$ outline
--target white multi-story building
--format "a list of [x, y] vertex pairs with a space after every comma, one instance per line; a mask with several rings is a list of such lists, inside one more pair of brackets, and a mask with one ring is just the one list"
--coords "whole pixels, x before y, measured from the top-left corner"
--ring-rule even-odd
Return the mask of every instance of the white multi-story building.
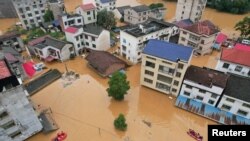
[[49, 9], [52, 11], [54, 18], [54, 19], [58, 19], [60, 15], [62, 15], [64, 13], [65, 9], [63, 0], [48, 0]]
[[177, 4], [175, 20], [178, 21], [185, 19], [189, 19], [193, 21], [194, 22], [198, 22], [201, 18], [203, 12], [205, 8], [207, 0], [178, 0]]
[[97, 19], [97, 16], [96, 7], [91, 3], [87, 4], [83, 4], [77, 7], [75, 11], [75, 13], [79, 14], [83, 16], [83, 23], [85, 24], [96, 23]]
[[116, 7], [116, 0], [95, 0], [97, 9], [97, 11], [100, 11], [106, 9], [108, 11], [113, 11]]
[[228, 49], [222, 49], [222, 50], [221, 54], [220, 59], [217, 64], [216, 69], [220, 71], [232, 73], [243, 76], [248, 77], [250, 77], [250, 51], [235, 48], [232, 48]]
[[167, 41], [169, 41], [170, 36], [174, 33], [175, 33], [174, 29], [178, 30], [177, 29], [173, 24], [168, 23], [155, 20], [151, 20], [136, 26], [129, 26], [125, 28], [126, 29], [120, 31], [120, 55], [122, 56], [133, 63], [136, 63], [141, 62], [141, 53], [142, 51], [149, 39], [157, 39]]
[[75, 50], [77, 55], [83, 53], [83, 49], [89, 49], [101, 51], [105, 51], [109, 49], [110, 47], [110, 32], [107, 30], [106, 30], [99, 26], [91, 24], [87, 24], [89, 25], [79, 26], [75, 26], [69, 27], [65, 30], [66, 40], [74, 44]]
[[84, 25], [83, 21], [83, 17], [79, 14], [63, 14], [65, 15], [61, 15], [59, 19], [60, 23], [60, 25], [63, 31], [68, 27], [71, 26], [82, 26]]
[[124, 10], [124, 21], [131, 24], [137, 24], [142, 23], [148, 20], [151, 10], [148, 6], [144, 5], [138, 5], [140, 6], [131, 7]]
[[154, 40], [150, 40], [144, 49], [142, 55], [141, 77], [140, 79], [141, 85], [154, 89], [167, 94], [172, 94], [173, 96], [177, 96], [180, 90], [181, 85], [186, 71], [190, 63], [192, 57], [193, 49], [190, 47], [188, 47], [176, 44], [158, 40], [152, 39]]
[[218, 106], [218, 108], [219, 108], [225, 111], [250, 119], [250, 94], [249, 96], [250, 88], [250, 80], [249, 78], [231, 74], [227, 82], [227, 85], [225, 89], [224, 93]]
[[178, 44], [179, 44], [192, 47], [194, 48], [194, 52], [199, 55], [203, 55], [208, 54], [212, 52], [212, 47], [216, 38], [217, 34], [220, 32], [219, 30], [214, 24], [207, 20], [203, 21], [201, 21], [189, 26], [186, 26], [182, 28], [180, 28], [180, 34]]
[[227, 80], [229, 76], [230, 75], [227, 75], [222, 72], [217, 71], [206, 68], [202, 68], [195, 66], [189, 66], [187, 70], [185, 76], [183, 80], [183, 83], [180, 91], [180, 95], [189, 98], [212, 106], [216, 106], [218, 103], [223, 92], [226, 86]]
[[34, 0], [13, 0], [13, 3], [19, 18], [20, 22], [21, 22], [24, 29], [29, 29], [35, 27], [37, 27], [42, 24], [44, 20], [43, 17], [45, 13], [46, 9], [48, 5], [47, 4], [47, 0], [38, 0], [40, 1]]

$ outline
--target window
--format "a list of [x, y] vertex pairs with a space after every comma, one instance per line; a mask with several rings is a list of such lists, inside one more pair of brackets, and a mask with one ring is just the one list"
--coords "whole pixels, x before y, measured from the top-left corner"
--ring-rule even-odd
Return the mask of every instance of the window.
[[40, 7], [43, 7], [43, 4], [39, 4]]
[[23, 13], [23, 9], [21, 8], [19, 8], [19, 13]]
[[154, 72], [153, 72], [146, 70], [145, 69], [145, 74], [152, 76], [154, 75]]
[[199, 89], [199, 92], [202, 93], [206, 93], [206, 91], [201, 89]]
[[175, 80], [173, 85], [178, 86], [179, 85], [179, 81], [177, 81]]
[[191, 89], [192, 89], [192, 86], [188, 85], [186, 85], [186, 88]]
[[230, 64], [226, 63], [224, 63], [222, 67], [228, 69], [229, 68]]
[[181, 41], [185, 41], [186, 39], [183, 37], [181, 37]]
[[22, 15], [22, 18], [25, 18], [25, 15]]
[[250, 76], [250, 71], [249, 69], [248, 76]]
[[42, 13], [45, 13], [45, 10], [41, 10]]
[[88, 37], [89, 36], [85, 35], [85, 39], [88, 39]]
[[88, 20], [91, 20], [91, 17], [88, 17]]
[[243, 103], [242, 106], [249, 108], [250, 108], [250, 104]]
[[126, 43], [126, 39], [123, 39], [123, 43]]
[[30, 17], [32, 17], [32, 14], [30, 13], [27, 15]]
[[90, 15], [90, 11], [89, 12], [88, 10], [87, 15]]
[[39, 12], [37, 11], [35, 11], [35, 14], [39, 14]]
[[64, 22], [65, 25], [67, 25], [67, 22]]
[[242, 68], [241, 66], [236, 66], [235, 71], [240, 72], [241, 72]]
[[96, 48], [96, 45], [94, 44], [92, 44], [93, 48]]
[[221, 108], [224, 110], [228, 110], [228, 112], [231, 108], [232, 107], [224, 104], [223, 104]]
[[145, 65], [148, 67], [155, 68], [155, 64], [151, 62], [148, 61], [147, 60]]
[[32, 19], [31, 18], [30, 23], [34, 23], [34, 20]]
[[175, 76], [180, 78], [181, 77], [181, 73], [179, 72], [178, 72], [175, 74], [177, 75]]
[[83, 35], [80, 35], [80, 39], [83, 39]]
[[40, 20], [42, 18], [38, 17], [37, 16], [37, 20]]
[[169, 77], [159, 74], [158, 73], [157, 80], [161, 81], [165, 83], [171, 84], [173, 79]]
[[142, 54], [140, 53], [142, 52], [138, 52], [138, 55]]
[[178, 89], [172, 88], [172, 92], [174, 92], [174, 93], [178, 91], [176, 90]]
[[77, 44], [78, 48], [80, 48], [80, 44]]
[[181, 32], [186, 35], [188, 33], [185, 31]]
[[79, 39], [78, 35], [76, 38], [77, 42]]
[[197, 101], [198, 100], [201, 100], [202, 102], [203, 98], [204, 97], [199, 96], [196, 96]]
[[144, 82], [146, 82], [152, 84], [153, 82], [153, 80], [146, 78], [144, 78]]
[[155, 60], [157, 59], [147, 56], [145, 57], [148, 59]]
[[190, 96], [190, 93], [185, 91], [184, 92], [183, 94], [186, 96]]
[[184, 65], [182, 64], [178, 64], [178, 69], [183, 69]]
[[86, 42], [86, 45], [89, 46], [89, 44], [90, 43]]
[[248, 112], [244, 111], [239, 109], [237, 112], [237, 114], [244, 116], [247, 116]]
[[81, 19], [77, 19], [77, 22], [80, 23], [81, 23]]
[[33, 8], [37, 8], [37, 5], [33, 5]]
[[227, 101], [234, 103], [235, 101], [235, 100], [230, 98], [226, 98], [226, 102]]
[[166, 91], [168, 91], [169, 93], [170, 87], [164, 84], [157, 82], [156, 84], [156, 88]]
[[24, 8], [27, 10], [25, 11], [30, 11], [30, 8], [28, 7]]
[[84, 45], [84, 42], [81, 42], [81, 45]]
[[212, 105], [214, 104], [214, 101], [213, 100], [209, 100], [208, 103]]
[[40, 49], [39, 51], [39, 54], [42, 55], [43, 55], [43, 53]]
[[211, 96], [213, 98], [217, 98], [217, 95], [212, 93]]
[[95, 37], [91, 37], [92, 41], [95, 41]]
[[201, 44], [204, 44], [206, 42], [203, 40], [201, 40]]
[[165, 66], [159, 65], [159, 72], [170, 75], [173, 75], [175, 70]]
[[25, 23], [23, 24], [28, 24], [27, 20], [22, 21]]

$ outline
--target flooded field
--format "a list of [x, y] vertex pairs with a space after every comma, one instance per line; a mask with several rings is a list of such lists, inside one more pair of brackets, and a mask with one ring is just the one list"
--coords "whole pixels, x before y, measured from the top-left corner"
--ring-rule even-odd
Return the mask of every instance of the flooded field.
[[[106, 91], [108, 79], [104, 79], [98, 75], [91, 69], [87, 66], [87, 62], [82, 58], [78, 57], [74, 60], [68, 61], [66, 63], [68, 68], [72, 69], [81, 74], [81, 79], [76, 80], [73, 84], [64, 88], [62, 79], [55, 82], [31, 97], [35, 104], [39, 104], [45, 108], [51, 107], [54, 118], [61, 128], [57, 131], [64, 131], [68, 133], [68, 141], [76, 141], [80, 139], [91, 141], [117, 141], [121, 140], [128, 141], [167, 141], [165, 140], [178, 141], [182, 140], [189, 141], [194, 140], [185, 133], [190, 128], [197, 130], [202, 135], [207, 139], [207, 124], [216, 124], [216, 123], [180, 109], [174, 106], [174, 99], [169, 99], [169, 97], [153, 90], [140, 86], [139, 82], [140, 64], [128, 68], [127, 73], [131, 88], [126, 96], [124, 101], [119, 102], [115, 101], [108, 97]], [[121, 132], [114, 130], [113, 121], [120, 113], [123, 113], [126, 117], [128, 125], [128, 128], [126, 132]], [[49, 140], [56, 135], [56, 131], [48, 135], [38, 134], [28, 140], [29, 141], [42, 141]], [[64, 63], [54, 62], [52, 68], [57, 68], [61, 71], [65, 71]], [[45, 64], [51, 69], [52, 64]], [[145, 123], [150, 123], [150, 126]]]

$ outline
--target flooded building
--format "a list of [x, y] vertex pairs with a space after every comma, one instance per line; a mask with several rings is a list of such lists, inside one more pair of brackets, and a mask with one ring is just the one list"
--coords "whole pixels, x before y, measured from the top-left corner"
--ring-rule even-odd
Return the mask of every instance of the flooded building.
[[83, 23], [85, 24], [96, 23], [97, 21], [97, 14], [96, 7], [91, 3], [87, 4], [83, 4], [77, 7], [75, 11], [75, 13], [82, 15], [83, 19]]
[[164, 93], [166, 94], [170, 94], [174, 96], [178, 96], [185, 73], [190, 63], [192, 57], [193, 51], [192, 47], [188, 47], [176, 44], [158, 40], [152, 39], [154, 40], [149, 40], [149, 41], [142, 53], [142, 58], [141, 75], [140, 79], [141, 85], [151, 88]]
[[211, 22], [208, 20], [204, 20], [206, 21], [201, 21], [189, 26], [186, 26], [182, 28], [180, 28], [180, 34], [178, 44], [179, 44], [192, 47], [194, 48], [194, 53], [200, 55], [210, 54], [212, 51], [212, 47], [216, 38], [217, 34], [220, 32], [218, 28]]
[[115, 72], [126, 68], [127, 66], [126, 62], [116, 57], [108, 52], [102, 51], [91, 51], [86, 58], [86, 61], [87, 59], [89, 65], [98, 72], [101, 76], [106, 77], [111, 75]]
[[14, 6], [11, 0], [1, 0], [0, 3], [0, 18], [17, 18], [17, 14], [15, 10]]
[[13, 0], [13, 3], [18, 15], [20, 22], [21, 22], [24, 29], [29, 29], [35, 27], [39, 27], [44, 21], [43, 17], [45, 13], [47, 6], [48, 8], [47, 0], [38, 0], [40, 1], [34, 0]]
[[108, 11], [113, 11], [116, 7], [116, 1], [118, 0], [95, 0], [97, 8], [97, 11], [100, 11], [106, 9]]
[[0, 140], [3, 141], [21, 141], [25, 140], [30, 137], [39, 132], [42, 130], [42, 126], [30, 102], [26, 97], [26, 93], [23, 87], [21, 85], [0, 93], [0, 129], [1, 133]]
[[25, 49], [24, 46], [23, 40], [20, 38], [20, 34], [16, 32], [8, 32], [0, 36], [0, 46], [4, 46], [13, 48], [14, 49], [19, 52], [23, 51]]
[[221, 97], [226, 86], [227, 80], [229, 76], [221, 72], [207, 68], [202, 68], [195, 66], [189, 66], [184, 77], [182, 87], [181, 85], [180, 95], [186, 97], [212, 106], [216, 106], [218, 103]]
[[53, 60], [65, 61], [66, 60], [70, 59], [71, 56], [74, 56], [75, 52], [72, 44], [62, 41], [56, 39], [46, 35], [46, 36], [41, 37], [33, 40], [28, 43], [28, 47], [31, 53], [32, 54], [39, 57], [39, 58], [49, 62]]
[[48, 0], [48, 4], [49, 8], [52, 12], [54, 17], [54, 19], [58, 19], [60, 15], [62, 15], [64, 13], [65, 9], [63, 0]]
[[64, 14], [60, 16], [59, 20], [62, 31], [64, 31], [67, 27], [72, 26], [82, 26], [84, 25], [83, 20], [83, 19], [82, 15], [78, 14]]
[[166, 12], [166, 8], [164, 7], [159, 7], [161, 8], [156, 8], [151, 10], [149, 16], [149, 17], [159, 20], [164, 20]]
[[165, 22], [151, 19], [151, 20], [141, 24], [133, 26], [128, 26], [124, 28], [124, 29], [120, 31], [120, 42], [121, 46], [120, 49], [120, 55], [135, 64], [139, 62], [141, 62], [141, 56], [142, 51], [149, 40], [150, 39], [157, 39], [166, 41], [170, 41], [169, 40], [173, 33], [175, 33], [174, 28], [175, 30], [175, 25], [170, 23]]
[[139, 24], [144, 22], [148, 20], [151, 9], [148, 6], [144, 5], [141, 5], [132, 7], [129, 8], [124, 10], [124, 21], [131, 24]]
[[216, 67], [217, 70], [222, 71], [228, 73], [226, 72], [232, 73], [243, 76], [248, 77], [250, 77], [250, 61], [249, 63], [250, 57], [250, 51], [244, 50], [237, 48], [232, 48], [228, 49], [222, 49], [221, 55]]
[[218, 106], [218, 108], [222, 109], [223, 110], [237, 115], [245, 118], [250, 119], [250, 94], [249, 96], [250, 88], [250, 79], [242, 76], [231, 74], [227, 82], [227, 85], [224, 92], [222, 93], [224, 93]]
[[131, 6], [127, 5], [125, 6], [121, 6], [116, 8], [113, 12], [115, 16], [115, 18], [119, 19], [124, 18], [124, 10], [131, 8]]
[[194, 22], [198, 22], [201, 18], [204, 10], [205, 9], [207, 0], [178, 0], [177, 5], [176, 11], [175, 20], [178, 21], [185, 19], [189, 19]]
[[73, 26], [69, 27], [65, 30], [66, 40], [74, 44], [75, 50], [77, 55], [81, 54], [83, 51], [83, 49], [89, 49], [94, 50], [105, 51], [109, 49], [110, 47], [110, 32], [97, 25], [93, 24], [87, 24], [89, 25], [79, 26]]

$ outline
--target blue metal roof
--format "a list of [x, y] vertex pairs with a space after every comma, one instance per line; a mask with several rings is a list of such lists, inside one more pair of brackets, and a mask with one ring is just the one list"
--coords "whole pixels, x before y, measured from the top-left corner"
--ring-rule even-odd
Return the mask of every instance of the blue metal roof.
[[113, 0], [100, 0], [102, 4], [103, 3], [109, 3], [111, 1], [115, 1]]
[[150, 39], [143, 51], [143, 53], [153, 56], [168, 60], [175, 62], [176, 62], [180, 59], [188, 62], [191, 56], [192, 56], [193, 48], [185, 46], [172, 43], [164, 41], [153, 39], [151, 41]]

